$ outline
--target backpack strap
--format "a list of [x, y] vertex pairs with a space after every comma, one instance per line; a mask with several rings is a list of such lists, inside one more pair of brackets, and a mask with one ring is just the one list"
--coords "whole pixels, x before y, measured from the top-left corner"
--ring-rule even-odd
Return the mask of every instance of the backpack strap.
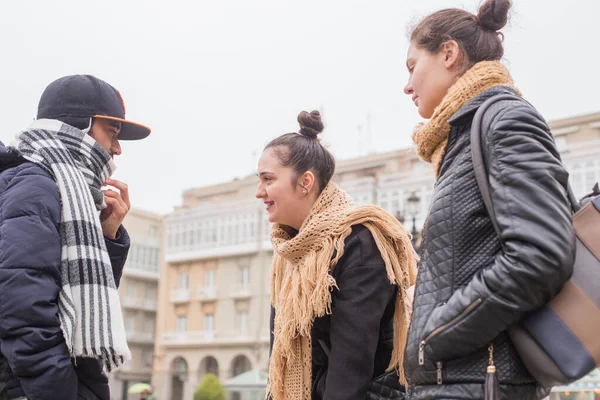
[[320, 339], [318, 341], [320, 345], [327, 357], [328, 359], [330, 356], [330, 351], [329, 347], [325, 342], [324, 340]]
[[[501, 237], [501, 232], [497, 222], [496, 215], [494, 211], [491, 194], [491, 189], [482, 150], [482, 135], [481, 128], [484, 115], [488, 108], [494, 104], [503, 100], [513, 100], [526, 101], [520, 97], [510, 94], [501, 94], [491, 97], [483, 102], [476, 112], [472, 122], [471, 131], [471, 151], [476, 180], [484, 203], [489, 215], [494, 228], [498, 237]], [[580, 206], [569, 183], [567, 183], [566, 191], [569, 202], [574, 213], [578, 211]], [[505, 250], [503, 241], [501, 242], [502, 248]]]

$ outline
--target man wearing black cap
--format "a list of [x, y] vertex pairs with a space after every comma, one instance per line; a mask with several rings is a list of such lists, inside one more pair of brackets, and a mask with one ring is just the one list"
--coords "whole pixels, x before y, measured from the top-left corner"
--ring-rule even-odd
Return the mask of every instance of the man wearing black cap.
[[[39, 103], [37, 119], [28, 129], [18, 134], [9, 148], [0, 143], [0, 398], [41, 400], [66, 399], [109, 400], [108, 380], [102, 369], [111, 370], [130, 360], [117, 289], [130, 244], [128, 235], [121, 224], [130, 207], [127, 185], [110, 178], [115, 169], [113, 157], [121, 154], [119, 140], [140, 140], [150, 135], [150, 128], [125, 120], [125, 106], [120, 93], [106, 82], [89, 75], [75, 75], [61, 78], [50, 84], [43, 93]], [[119, 190], [102, 189], [106, 184]]]

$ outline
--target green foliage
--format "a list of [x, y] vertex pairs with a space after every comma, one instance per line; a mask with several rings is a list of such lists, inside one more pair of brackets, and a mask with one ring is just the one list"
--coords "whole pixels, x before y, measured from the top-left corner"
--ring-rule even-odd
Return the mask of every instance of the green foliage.
[[194, 400], [225, 400], [225, 390], [218, 377], [213, 374], [205, 374], [201, 382], [196, 389], [194, 393]]

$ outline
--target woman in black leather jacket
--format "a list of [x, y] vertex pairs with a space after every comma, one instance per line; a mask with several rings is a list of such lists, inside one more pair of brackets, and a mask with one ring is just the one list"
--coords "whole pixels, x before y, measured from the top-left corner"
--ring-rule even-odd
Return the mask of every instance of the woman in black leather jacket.
[[549, 301], [571, 276], [574, 253], [574, 239], [566, 190], [568, 175], [561, 162], [548, 126], [540, 114], [528, 103], [520, 99], [499, 101], [486, 111], [482, 125], [482, 148], [490, 184], [493, 205], [500, 231], [498, 236], [494, 229], [477, 186], [471, 155], [470, 131], [474, 114], [485, 100], [498, 94], [519, 94], [508, 71], [499, 61], [503, 55], [502, 36], [498, 31], [507, 23], [510, 0], [487, 0], [481, 7], [477, 16], [459, 9], [442, 10], [428, 16], [413, 30], [407, 60], [410, 77], [405, 89], [427, 123], [417, 127], [413, 136], [420, 157], [433, 165], [437, 177], [431, 207], [424, 227], [421, 259], [416, 286], [412, 319], [404, 359], [410, 399], [483, 399], [487, 366], [494, 362], [501, 399], [527, 400], [543, 396], [536, 383], [524, 366], [507, 335], [507, 328]]

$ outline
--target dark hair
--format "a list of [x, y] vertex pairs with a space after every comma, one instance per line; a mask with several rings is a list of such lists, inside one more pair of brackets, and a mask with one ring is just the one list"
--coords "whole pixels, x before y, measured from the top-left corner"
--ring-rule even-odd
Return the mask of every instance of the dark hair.
[[511, 6], [511, 0], [486, 0], [480, 7], [477, 16], [461, 9], [446, 9], [438, 11], [426, 17], [413, 29], [410, 39], [421, 48], [425, 49], [432, 53], [437, 54], [441, 49], [442, 44], [450, 40], [455, 40], [466, 56], [462, 61], [464, 67], [468, 68], [478, 62], [499, 60], [503, 57], [504, 51], [502, 43], [503, 35], [499, 32], [506, 24], [508, 20], [508, 13]]
[[319, 186], [319, 194], [327, 186], [333, 175], [335, 168], [335, 160], [332, 155], [319, 141], [318, 136], [323, 130], [324, 126], [319, 111], [313, 111], [310, 113], [303, 111], [297, 117], [300, 127], [299, 133], [291, 133], [285, 134], [271, 141], [264, 149], [272, 148], [282, 165], [292, 167], [297, 175], [294, 178], [293, 184], [295, 184], [298, 177], [306, 171], [311, 171], [315, 174], [317, 182]]

